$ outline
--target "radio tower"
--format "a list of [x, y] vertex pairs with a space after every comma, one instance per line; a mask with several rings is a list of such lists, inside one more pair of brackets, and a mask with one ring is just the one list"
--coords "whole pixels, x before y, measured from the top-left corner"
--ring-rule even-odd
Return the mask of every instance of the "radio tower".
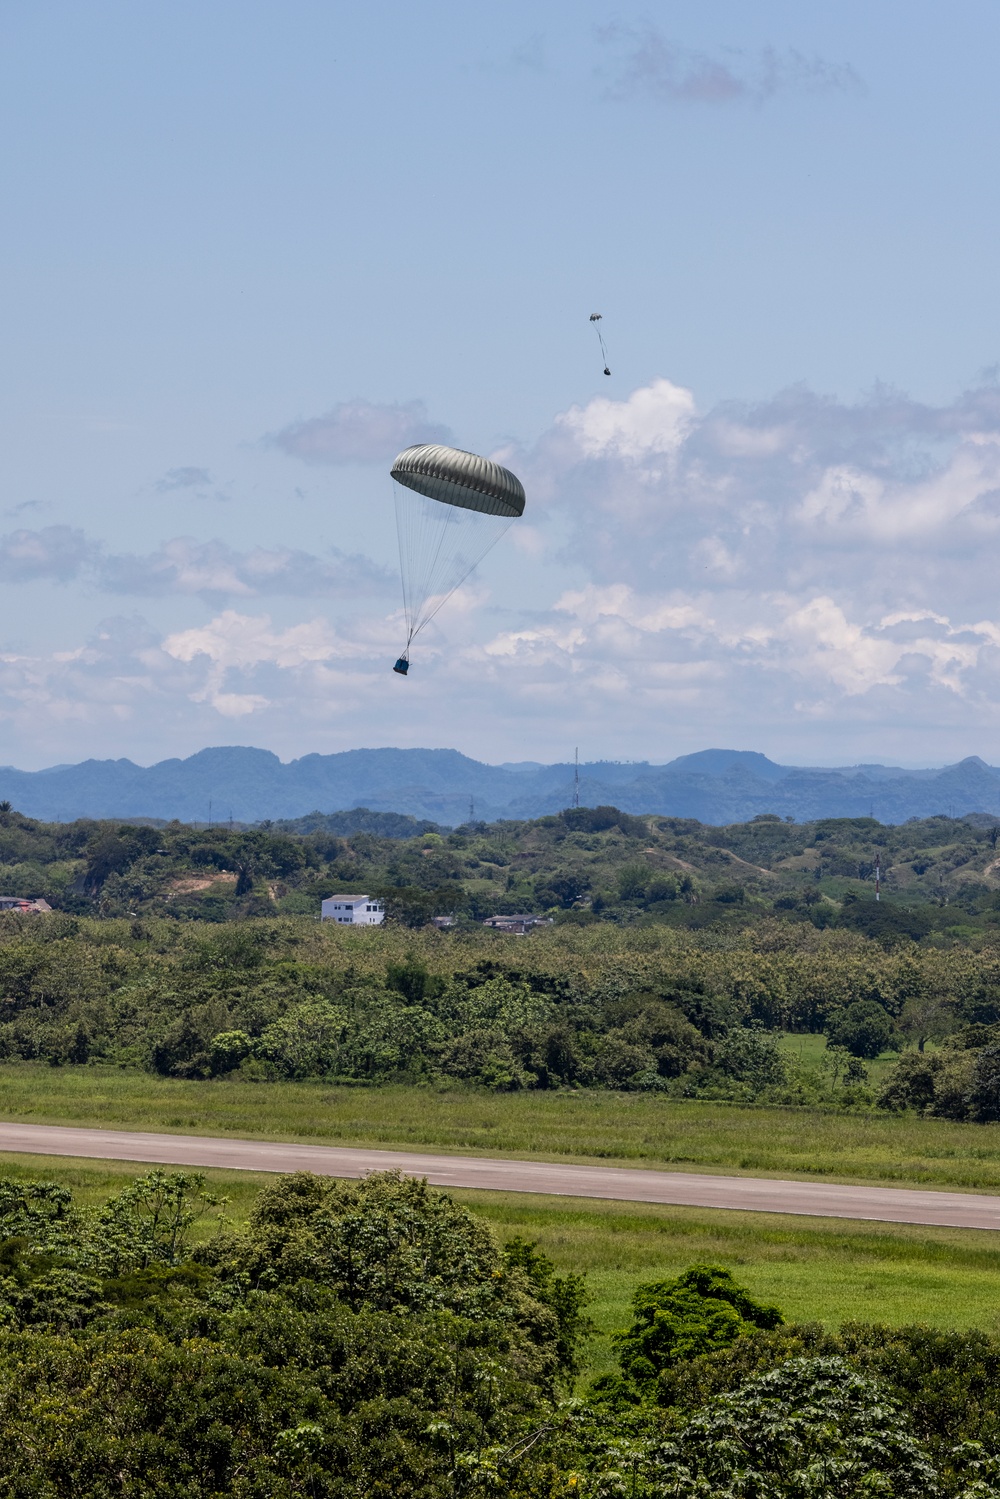
[[876, 852], [874, 864], [875, 882], [875, 897], [876, 901], [880, 901], [880, 875], [881, 871], [880, 858], [880, 854]]
[[578, 809], [580, 804], [579, 797], [579, 773], [578, 746], [575, 750], [574, 765], [574, 807]]

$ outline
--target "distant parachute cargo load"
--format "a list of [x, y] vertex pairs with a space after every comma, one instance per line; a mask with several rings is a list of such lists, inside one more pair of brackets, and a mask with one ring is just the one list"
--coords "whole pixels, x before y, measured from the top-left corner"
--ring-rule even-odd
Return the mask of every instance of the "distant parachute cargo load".
[[408, 674], [411, 643], [525, 509], [525, 492], [519, 480], [509, 470], [490, 460], [462, 450], [436, 444], [422, 444], [405, 449], [392, 464], [391, 475], [396, 482], [394, 492], [407, 637], [405, 647], [393, 669], [402, 676]]
[[593, 324], [598, 337], [604, 364], [603, 374], [610, 377], [611, 373], [608, 363], [608, 358], [605, 343], [601, 329], [599, 326], [602, 320], [602, 315], [598, 313], [592, 313], [589, 321]]

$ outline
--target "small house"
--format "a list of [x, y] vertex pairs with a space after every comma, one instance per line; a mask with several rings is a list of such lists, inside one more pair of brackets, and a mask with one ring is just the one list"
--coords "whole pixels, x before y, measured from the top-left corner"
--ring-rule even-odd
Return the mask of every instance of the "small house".
[[385, 917], [384, 906], [377, 900], [367, 895], [337, 894], [321, 901], [321, 920], [356, 925], [374, 925], [381, 924]]

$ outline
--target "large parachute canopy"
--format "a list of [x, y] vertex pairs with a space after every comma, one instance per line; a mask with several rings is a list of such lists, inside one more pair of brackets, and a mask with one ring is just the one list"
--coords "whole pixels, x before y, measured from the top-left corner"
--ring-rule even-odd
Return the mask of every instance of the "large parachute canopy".
[[394, 669], [406, 675], [409, 647], [419, 633], [525, 509], [525, 491], [514, 474], [493, 461], [468, 452], [437, 444], [422, 444], [405, 449], [392, 464], [391, 474], [397, 485], [394, 491], [407, 636], [406, 645]]

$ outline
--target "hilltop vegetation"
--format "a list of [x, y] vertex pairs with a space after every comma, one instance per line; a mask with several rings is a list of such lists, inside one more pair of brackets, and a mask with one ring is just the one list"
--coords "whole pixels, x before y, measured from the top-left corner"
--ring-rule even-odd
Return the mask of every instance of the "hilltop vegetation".
[[[885, 826], [868, 817], [794, 824], [766, 815], [720, 829], [684, 819], [632, 816], [610, 807], [573, 809], [532, 821], [469, 824], [447, 833], [396, 815], [359, 810], [249, 828], [132, 822], [38, 823], [0, 805], [0, 893], [43, 897], [63, 912], [117, 916], [165, 915], [211, 921], [280, 914], [317, 915], [321, 898], [339, 889], [383, 894], [395, 919], [417, 927], [434, 915], [452, 915], [473, 923], [504, 910], [551, 914], [556, 920], [727, 929], [753, 924], [766, 914], [819, 927], [839, 926], [887, 941], [947, 937], [965, 940], [1000, 926], [1000, 820], [979, 814]], [[874, 901], [876, 860], [880, 866], [883, 900]]]

